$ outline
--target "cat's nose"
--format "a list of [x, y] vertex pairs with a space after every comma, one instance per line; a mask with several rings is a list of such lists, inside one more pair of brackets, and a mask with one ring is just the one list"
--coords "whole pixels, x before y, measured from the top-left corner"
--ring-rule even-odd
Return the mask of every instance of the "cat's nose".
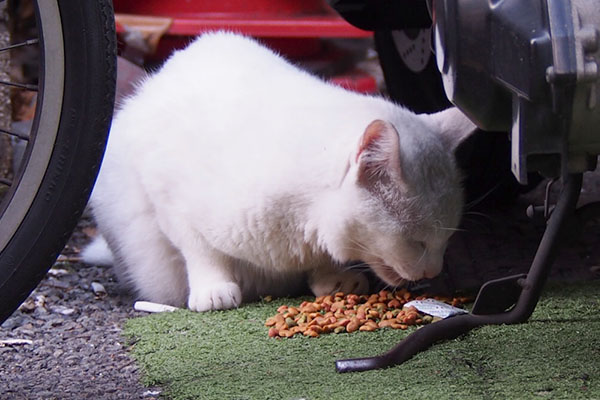
[[442, 270], [443, 266], [443, 257], [435, 257], [434, 259], [430, 260], [429, 264], [427, 266], [424, 271], [423, 276], [426, 279], [430, 279], [434, 278], [438, 275], [439, 275]]

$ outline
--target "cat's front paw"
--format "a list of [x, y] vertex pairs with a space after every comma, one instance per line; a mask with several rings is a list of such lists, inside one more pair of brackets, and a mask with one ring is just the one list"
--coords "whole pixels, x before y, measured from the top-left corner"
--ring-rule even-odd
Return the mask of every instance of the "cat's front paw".
[[364, 274], [352, 271], [333, 271], [329, 272], [321, 273], [318, 272], [313, 274], [309, 282], [310, 288], [316, 296], [320, 296], [332, 294], [340, 291], [346, 293], [356, 293], [358, 294], [367, 293], [369, 286], [368, 280]]
[[198, 288], [191, 289], [188, 301], [188, 307], [190, 310], [199, 312], [213, 310], [221, 310], [235, 308], [241, 304], [242, 296], [241, 289], [236, 283], [230, 282], [220, 282]]

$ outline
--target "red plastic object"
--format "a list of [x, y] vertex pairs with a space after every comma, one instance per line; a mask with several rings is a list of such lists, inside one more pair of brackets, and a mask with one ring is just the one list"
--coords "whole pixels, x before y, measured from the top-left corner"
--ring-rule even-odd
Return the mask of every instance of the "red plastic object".
[[[174, 21], [166, 34], [171, 35], [194, 36], [207, 31], [225, 29], [257, 37], [302, 37], [306, 38], [327, 37], [369, 37], [373, 33], [355, 28], [340, 17], [322, 0], [203, 0], [199, 1], [185, 0], [146, 0], [142, 1], [114, 0], [115, 13], [171, 17]], [[117, 30], [123, 31], [123, 27], [117, 26]]]
[[[323, 44], [320, 38], [362, 38], [372, 36], [372, 32], [364, 31], [354, 27], [341, 18], [324, 0], [146, 0], [142, 1], [120, 0], [112, 0], [116, 14], [124, 14], [170, 18], [172, 22], [160, 40], [152, 55], [148, 55], [147, 59], [163, 60], [176, 49], [185, 47], [189, 42], [189, 38], [208, 31], [221, 30], [228, 30], [259, 38], [268, 46], [294, 60], [320, 58], [323, 54]], [[378, 90], [376, 82], [372, 76], [360, 71], [353, 71], [331, 78], [331, 81], [345, 88], [365, 93], [373, 93]], [[117, 22], [117, 31], [121, 33], [126, 29]]]

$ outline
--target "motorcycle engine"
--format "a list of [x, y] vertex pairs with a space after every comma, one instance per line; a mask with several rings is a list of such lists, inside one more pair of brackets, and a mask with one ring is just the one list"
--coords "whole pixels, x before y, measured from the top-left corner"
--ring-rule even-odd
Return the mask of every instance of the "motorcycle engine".
[[438, 67], [442, 73], [444, 86], [448, 98], [461, 109], [482, 129], [511, 132], [511, 169], [520, 183], [527, 183], [527, 171], [538, 171], [551, 178], [594, 169], [600, 149], [600, 91], [599, 86], [600, 32], [600, 7], [597, 0], [428, 0], [428, 6], [433, 20], [435, 49]]

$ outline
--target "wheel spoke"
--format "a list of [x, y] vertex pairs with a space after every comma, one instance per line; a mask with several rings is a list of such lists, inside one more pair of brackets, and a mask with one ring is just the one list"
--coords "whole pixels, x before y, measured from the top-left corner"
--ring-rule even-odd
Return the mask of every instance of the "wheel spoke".
[[38, 86], [36, 85], [19, 83], [17, 82], [4, 81], [0, 81], [0, 85], [5, 85], [20, 88], [26, 90], [34, 91], [38, 92]]
[[15, 131], [11, 131], [1, 128], [0, 129], [0, 133], [3, 133], [8, 135], [13, 136], [26, 141], [29, 141], [30, 137], [30, 132], [25, 132], [27, 133]]
[[37, 39], [30, 39], [20, 43], [13, 44], [3, 48], [0, 48], [0, 52], [9, 50], [25, 46], [29, 46], [34, 45], [39, 43], [39, 39], [35, 38]]

